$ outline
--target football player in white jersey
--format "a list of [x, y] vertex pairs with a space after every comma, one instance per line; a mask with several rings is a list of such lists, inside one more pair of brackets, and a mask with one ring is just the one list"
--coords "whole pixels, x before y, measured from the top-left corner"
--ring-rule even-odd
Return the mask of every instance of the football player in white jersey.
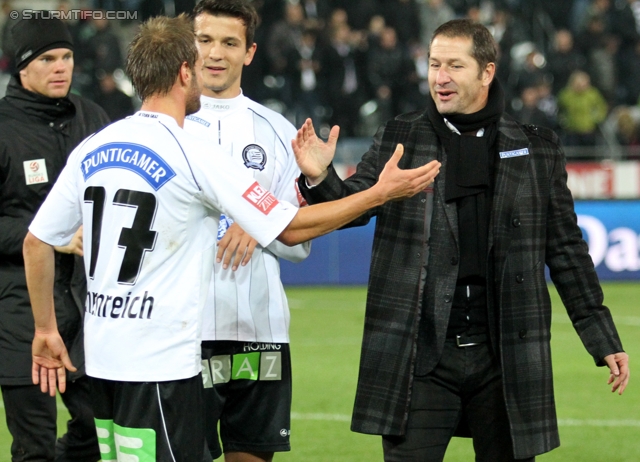
[[[308, 257], [311, 242], [289, 247], [275, 240], [266, 249], [253, 242], [244, 259], [245, 264], [239, 265], [240, 255], [236, 256], [233, 271], [224, 268], [225, 262], [215, 262], [209, 296], [203, 312], [202, 354], [207, 437], [212, 455], [216, 458], [224, 452], [226, 462], [271, 461], [274, 452], [290, 450], [291, 374], [289, 343], [290, 315], [286, 296], [280, 278], [279, 257], [296, 262]], [[301, 206], [304, 201], [298, 191], [296, 180], [300, 173], [290, 144], [297, 134], [296, 128], [281, 115], [251, 100], [242, 93], [241, 84], [243, 67], [250, 64], [256, 51], [254, 35], [259, 16], [249, 0], [204, 0], [196, 5], [193, 15], [197, 44], [203, 63], [201, 110], [185, 119], [185, 131], [205, 138], [211, 146], [223, 148], [237, 165], [248, 172], [277, 198]], [[218, 231], [218, 241], [226, 234], [243, 232], [230, 216], [222, 216]], [[250, 372], [267, 362], [272, 365], [269, 373], [257, 377]], [[247, 353], [252, 353], [251, 360], [243, 368], [233, 367], [246, 361]]]
[[[82, 224], [88, 293], [85, 305], [85, 333], [86, 371], [91, 380], [93, 406], [102, 460], [201, 461], [205, 456], [200, 348], [201, 314], [210, 281], [216, 228], [221, 213], [229, 214], [265, 248], [276, 238], [291, 246], [330, 232], [384, 202], [412, 196], [432, 183], [440, 165], [436, 162], [408, 171], [397, 167], [403, 151], [400, 146], [380, 174], [380, 182], [367, 191], [339, 201], [300, 209], [276, 198], [220, 151], [212, 155], [210, 146], [183, 131], [184, 117], [200, 108], [200, 67], [191, 20], [184, 18], [157, 18], [145, 22], [131, 44], [126, 68], [144, 105], [134, 116], [115, 123], [88, 138], [75, 149], [31, 225], [24, 244], [25, 269], [35, 323], [32, 377], [45, 393], [65, 392], [65, 369], [75, 370], [57, 328], [53, 298], [54, 246], [66, 246]], [[314, 137], [298, 137], [299, 143], [315, 143]], [[257, 374], [269, 374], [269, 368], [264, 366]]]

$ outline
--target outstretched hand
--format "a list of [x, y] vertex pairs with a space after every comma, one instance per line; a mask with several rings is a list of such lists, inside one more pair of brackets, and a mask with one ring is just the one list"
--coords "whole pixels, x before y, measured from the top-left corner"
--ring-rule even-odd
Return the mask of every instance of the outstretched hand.
[[301, 171], [305, 176], [310, 184], [314, 185], [320, 183], [327, 176], [327, 168], [331, 162], [335, 154], [336, 146], [339, 134], [339, 126], [332, 127], [327, 142], [323, 142], [316, 134], [311, 119], [307, 119], [297, 133], [296, 138], [292, 140], [292, 147], [299, 167]]
[[57, 387], [63, 394], [66, 389], [66, 373], [65, 368], [73, 372], [77, 370], [72, 364], [65, 345], [58, 332], [44, 332], [36, 330], [32, 346], [32, 382], [37, 385], [40, 384], [41, 391], [55, 397]]
[[433, 183], [435, 178], [439, 172], [441, 164], [436, 159], [423, 166], [413, 169], [404, 170], [399, 168], [398, 164], [404, 152], [404, 148], [402, 144], [398, 144], [393, 154], [385, 166], [379, 177], [378, 181], [374, 187], [381, 188], [385, 201], [389, 201], [398, 200], [411, 197], [423, 190]]
[[258, 242], [247, 233], [235, 222], [227, 229], [224, 236], [218, 243], [218, 249], [216, 259], [217, 263], [223, 262], [223, 269], [227, 269], [230, 263], [232, 266], [232, 270], [236, 271], [239, 265], [245, 266], [250, 260]]
[[627, 353], [621, 352], [609, 355], [604, 358], [604, 360], [607, 364], [610, 370], [610, 375], [607, 384], [613, 384], [611, 391], [614, 392], [618, 389], [618, 394], [622, 395], [629, 381], [630, 372], [629, 367], [629, 358]]

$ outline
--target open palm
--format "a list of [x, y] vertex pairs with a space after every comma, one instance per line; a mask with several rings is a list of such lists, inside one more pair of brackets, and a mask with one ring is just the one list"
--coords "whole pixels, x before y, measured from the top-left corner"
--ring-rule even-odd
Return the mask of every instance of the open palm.
[[326, 175], [326, 171], [335, 154], [337, 140], [339, 135], [339, 126], [332, 127], [327, 142], [322, 141], [316, 134], [311, 119], [307, 119], [298, 132], [296, 138], [292, 141], [292, 145], [296, 160], [301, 171], [312, 184], [318, 184]]

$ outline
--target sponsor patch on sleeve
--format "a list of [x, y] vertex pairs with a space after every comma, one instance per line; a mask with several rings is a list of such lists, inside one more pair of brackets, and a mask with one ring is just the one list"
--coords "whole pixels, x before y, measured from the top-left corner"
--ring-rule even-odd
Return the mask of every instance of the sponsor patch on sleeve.
[[269, 191], [261, 186], [258, 182], [254, 182], [245, 192], [242, 196], [259, 210], [266, 215], [270, 213], [272, 209], [276, 207], [278, 201], [274, 195]]
[[28, 185], [44, 183], [48, 183], [48, 175], [47, 171], [46, 162], [44, 158], [40, 159], [36, 159], [23, 162], [23, 165], [25, 174], [26, 184]]

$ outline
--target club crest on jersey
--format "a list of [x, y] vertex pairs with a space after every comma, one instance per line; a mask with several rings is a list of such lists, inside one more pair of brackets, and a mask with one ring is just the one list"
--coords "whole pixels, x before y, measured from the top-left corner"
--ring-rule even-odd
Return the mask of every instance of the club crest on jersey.
[[268, 215], [273, 208], [279, 203], [275, 196], [269, 191], [261, 186], [258, 182], [254, 182], [245, 192], [242, 196], [264, 214]]
[[242, 154], [244, 165], [248, 168], [256, 169], [262, 171], [266, 164], [267, 158], [265, 150], [259, 145], [255, 144], [249, 144], [243, 149]]
[[119, 168], [129, 170], [139, 175], [156, 191], [176, 175], [172, 169], [159, 154], [145, 146], [132, 143], [107, 143], [88, 153], [82, 161], [81, 168], [85, 181], [98, 171], [109, 168]]

